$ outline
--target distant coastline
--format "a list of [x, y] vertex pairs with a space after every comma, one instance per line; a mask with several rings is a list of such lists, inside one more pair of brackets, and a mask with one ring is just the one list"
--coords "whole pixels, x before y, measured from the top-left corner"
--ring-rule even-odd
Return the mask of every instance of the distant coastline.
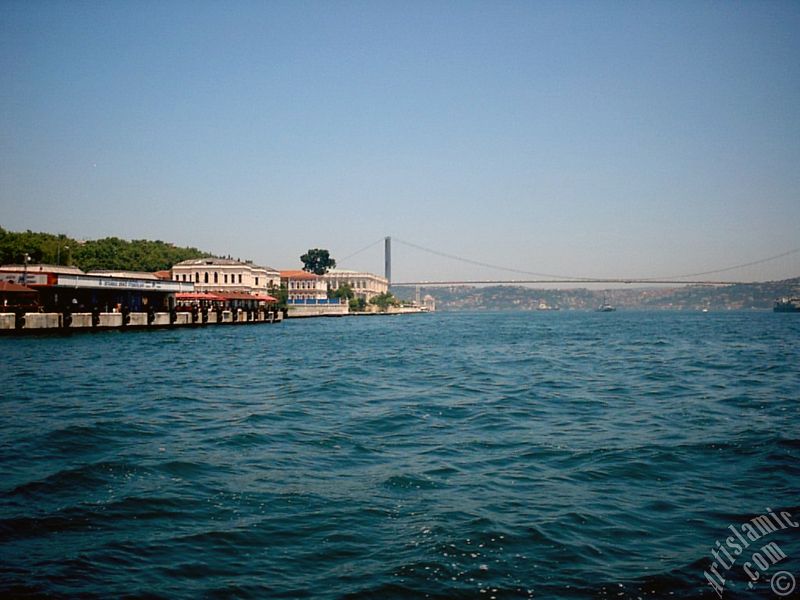
[[[538, 311], [542, 305], [563, 310], [595, 310], [605, 298], [620, 310], [663, 310], [690, 311], [771, 310], [777, 298], [795, 295], [800, 287], [800, 277], [790, 279], [770, 282], [736, 284], [728, 286], [687, 285], [679, 287], [622, 288], [614, 289], [541, 289], [518, 286], [489, 286], [421, 287], [421, 293], [435, 295], [439, 311], [509, 310], [524, 311]], [[415, 290], [399, 288], [396, 293], [399, 298], [409, 297]]]
[[[437, 310], [449, 311], [474, 310], [504, 310], [537, 311], [543, 306], [560, 310], [595, 310], [606, 297], [617, 308], [623, 310], [666, 310], [689, 311], [771, 310], [777, 298], [797, 295], [800, 290], [800, 277], [776, 281], [715, 286], [688, 284], [680, 287], [619, 288], [613, 289], [543, 289], [511, 285], [479, 287], [475, 286], [421, 287], [420, 294], [436, 298]], [[24, 252], [31, 256], [31, 264], [42, 263], [76, 266], [84, 270], [101, 269], [151, 272], [170, 268], [178, 262], [191, 258], [212, 257], [211, 253], [191, 247], [180, 247], [168, 242], [145, 240], [124, 240], [114, 237], [91, 240], [77, 240], [62, 234], [58, 235], [44, 232], [11, 232], [0, 227], [0, 264], [18, 262]], [[401, 300], [413, 300], [417, 291], [412, 287], [391, 287], [392, 292]]]

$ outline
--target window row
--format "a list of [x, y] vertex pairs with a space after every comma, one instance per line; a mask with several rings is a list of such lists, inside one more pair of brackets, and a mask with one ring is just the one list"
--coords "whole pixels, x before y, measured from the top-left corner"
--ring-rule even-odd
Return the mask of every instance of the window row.
[[354, 289], [364, 289], [368, 287], [366, 280], [355, 280], [357, 281], [335, 282], [332, 287], [335, 289], [342, 285], [347, 285]]
[[[243, 283], [242, 274], [227, 274], [223, 274], [222, 281], [225, 284], [237, 284], [237, 275], [238, 275], [238, 285]], [[207, 284], [211, 282], [210, 279], [213, 278], [213, 284], [219, 284], [219, 272], [213, 272], [211, 278], [209, 272], [204, 272], [203, 277], [203, 283]], [[191, 282], [192, 280], [191, 275], [183, 274], [175, 274], [175, 281]], [[201, 276], [199, 272], [194, 272], [194, 283], [200, 283]], [[259, 286], [259, 277], [255, 277], [255, 286]]]
[[294, 281], [290, 280], [290, 285], [291, 289], [313, 289], [311, 290], [320, 289], [316, 281]]

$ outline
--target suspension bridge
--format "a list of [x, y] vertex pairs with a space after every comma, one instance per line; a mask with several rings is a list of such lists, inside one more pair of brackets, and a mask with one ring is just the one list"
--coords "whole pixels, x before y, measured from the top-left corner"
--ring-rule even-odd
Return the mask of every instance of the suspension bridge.
[[[655, 285], [698, 285], [727, 286], [737, 284], [760, 283], [756, 281], [726, 280], [709, 277], [767, 263], [800, 253], [800, 247], [776, 255], [749, 262], [706, 271], [661, 277], [632, 278], [628, 277], [588, 277], [540, 273], [496, 265], [463, 257], [429, 248], [393, 237], [386, 236], [341, 259], [340, 263], [344, 263], [383, 242], [384, 248], [384, 275], [393, 287], [429, 287], [463, 285], [542, 285], [565, 284], [599, 284], [632, 285], [650, 284]], [[392, 242], [433, 255], [471, 265], [525, 276], [511, 279], [473, 279], [397, 281], [392, 280]]]

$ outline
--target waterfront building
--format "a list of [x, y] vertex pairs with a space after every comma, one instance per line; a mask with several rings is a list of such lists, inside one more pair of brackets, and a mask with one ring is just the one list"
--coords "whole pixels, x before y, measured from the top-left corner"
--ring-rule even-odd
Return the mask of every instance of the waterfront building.
[[218, 258], [203, 258], [186, 260], [173, 266], [171, 272], [173, 281], [193, 283], [195, 292], [214, 292], [258, 294], [266, 294], [271, 288], [276, 288], [280, 285], [281, 277], [278, 271], [269, 267], [258, 266], [250, 262], [243, 262], [230, 259]]
[[36, 290], [20, 284], [9, 281], [0, 280], [0, 312], [7, 312], [21, 309], [36, 310], [38, 307], [38, 293]]
[[300, 270], [280, 271], [282, 285], [287, 291], [287, 314], [289, 318], [323, 316], [342, 316], [348, 314], [348, 303], [337, 298], [328, 299], [328, 285], [324, 278], [313, 273]]
[[[211, 307], [235, 311], [248, 311], [248, 320], [255, 311], [265, 311], [278, 300], [267, 293], [269, 284], [279, 285], [278, 271], [243, 263], [233, 265], [225, 264], [221, 267], [235, 267], [226, 273], [228, 278], [217, 276], [223, 283], [223, 287], [214, 294], [210, 294], [192, 281], [183, 279], [181, 271], [166, 279], [153, 273], [116, 270], [98, 270], [86, 273], [75, 267], [44, 265], [5, 265], [0, 268], [0, 282], [6, 290], [13, 290], [22, 299], [19, 289], [28, 290], [35, 295], [36, 304], [45, 312], [97, 312], [101, 313], [159, 311], [171, 311], [175, 308]], [[7, 296], [1, 300], [8, 307], [11, 303]], [[242, 268], [248, 273], [242, 272], [241, 288], [238, 275]], [[200, 276], [204, 280], [205, 271], [199, 270]], [[192, 265], [191, 269], [200, 269], [200, 265]], [[213, 282], [214, 276], [209, 274], [209, 279]], [[230, 287], [224, 287], [226, 279]], [[9, 282], [18, 287], [9, 287]]]
[[[77, 267], [61, 265], [39, 264], [29, 264], [25, 265], [17, 264], [7, 264], [0, 266], [0, 280], [7, 281], [12, 281], [24, 285], [31, 282], [41, 282], [41, 275], [45, 274], [49, 274], [54, 282], [54, 276], [59, 274], [70, 275], [80, 275], [84, 274], [82, 270]], [[25, 280], [27, 276], [27, 283]]]
[[173, 306], [175, 294], [193, 291], [193, 284], [174, 281], [160, 281], [150, 273], [110, 272], [84, 273], [76, 267], [38, 265], [6, 265], [0, 268], [0, 280], [24, 284], [38, 293], [38, 302], [44, 311], [60, 312], [65, 310], [76, 311], [98, 310], [106, 313], [126, 308], [134, 312], [148, 309], [167, 310]]
[[359, 271], [339, 269], [330, 269], [322, 278], [326, 283], [328, 288], [334, 291], [344, 284], [349, 285], [357, 297], [362, 298], [368, 302], [375, 296], [388, 292], [389, 286], [389, 281], [385, 278], [372, 273]]
[[327, 283], [323, 278], [313, 273], [301, 270], [288, 270], [284, 271], [280, 271], [280, 283], [286, 287], [289, 302], [304, 301], [318, 301], [327, 299]]

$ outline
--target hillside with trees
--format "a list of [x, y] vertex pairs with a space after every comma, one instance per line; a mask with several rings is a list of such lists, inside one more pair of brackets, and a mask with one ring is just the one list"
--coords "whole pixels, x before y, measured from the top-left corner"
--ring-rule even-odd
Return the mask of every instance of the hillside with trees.
[[110, 270], [153, 271], [168, 269], [173, 265], [184, 260], [212, 255], [192, 247], [179, 247], [163, 241], [137, 240], [128, 241], [113, 237], [87, 241], [77, 240], [64, 235], [28, 231], [24, 232], [11, 232], [0, 227], [0, 264], [23, 264], [25, 254], [29, 255], [28, 264], [47, 264], [76, 266], [85, 271], [106, 269]]
[[[619, 309], [670, 310], [770, 310], [777, 298], [800, 295], [800, 277], [787, 280], [755, 283], [744, 283], [722, 286], [698, 285], [688, 285], [680, 287], [620, 288], [606, 290], [572, 289], [539, 289], [520, 286], [462, 286], [421, 288], [421, 295], [430, 294], [436, 298], [438, 310], [447, 311], [472, 310], [537, 310], [542, 306], [564, 310], [593, 310], [606, 300]], [[414, 288], [396, 288], [397, 295], [403, 299], [411, 299], [415, 293]]]

